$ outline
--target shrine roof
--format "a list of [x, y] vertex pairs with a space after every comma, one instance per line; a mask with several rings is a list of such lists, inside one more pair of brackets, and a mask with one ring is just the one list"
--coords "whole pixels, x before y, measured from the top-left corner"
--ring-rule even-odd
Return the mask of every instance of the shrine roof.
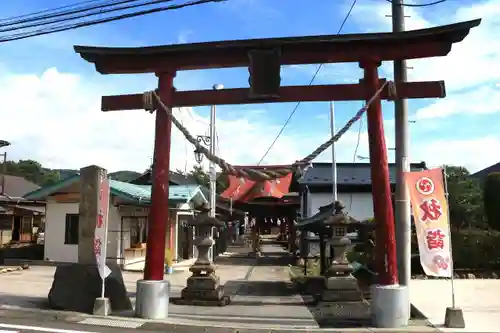
[[[371, 185], [371, 172], [369, 163], [337, 163], [337, 185]], [[332, 163], [323, 163], [313, 163], [312, 167], [308, 168], [303, 177], [299, 180], [299, 184], [303, 184], [309, 186], [313, 186], [332, 185]], [[389, 163], [389, 175], [391, 183], [395, 183], [396, 171], [396, 165], [393, 163]], [[412, 171], [426, 169], [426, 165], [424, 161], [419, 163], [411, 163], [410, 168]]]
[[[282, 57], [282, 65], [306, 63], [353, 61], [361, 60], [360, 54], [365, 55], [367, 50], [371, 50], [374, 56], [380, 60], [394, 60], [394, 53], [382, 51], [389, 45], [399, 48], [406, 45], [408, 50], [400, 50], [401, 57], [413, 58], [445, 55], [449, 52], [452, 43], [460, 42], [466, 37], [470, 29], [479, 25], [482, 20], [478, 19], [470, 21], [424, 29], [400, 32], [328, 35], [292, 37], [253, 39], [177, 44], [162, 46], [136, 47], [106, 47], [74, 46], [75, 51], [84, 59], [95, 64], [98, 71], [104, 74], [119, 73], [140, 73], [153, 72], [157, 69], [166, 69], [170, 66], [178, 70], [232, 67], [240, 67], [248, 65], [248, 51], [259, 49], [280, 48]], [[411, 55], [417, 51], [407, 46], [420, 47], [424, 43], [444, 43], [447, 47], [432, 55]], [[331, 52], [343, 54], [336, 57], [332, 56]], [[316, 51], [321, 55], [312, 55], [311, 51]], [[302, 53], [299, 58], [296, 53]], [[306, 50], [308, 54], [304, 56]]]
[[[110, 193], [124, 200], [136, 203], [146, 204], [150, 204], [151, 200], [151, 185], [138, 185], [114, 180], [110, 178]], [[194, 201], [204, 203], [208, 202], [199, 185], [169, 185], [169, 203], [180, 203]], [[70, 189], [72, 185], [77, 184], [80, 180], [80, 175], [76, 174], [51, 185], [38, 189], [26, 194], [23, 198], [30, 200], [44, 200], [55, 193], [68, 193], [68, 189]]]

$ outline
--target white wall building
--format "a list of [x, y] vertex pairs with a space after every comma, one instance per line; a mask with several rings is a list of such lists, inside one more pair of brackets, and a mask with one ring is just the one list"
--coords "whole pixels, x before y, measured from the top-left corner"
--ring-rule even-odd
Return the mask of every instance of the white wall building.
[[[123, 268], [140, 270], [144, 268], [145, 250], [144, 244], [147, 237], [147, 228], [151, 189], [150, 185], [138, 185], [110, 180], [111, 194], [108, 219], [107, 259], [117, 261]], [[25, 197], [32, 200], [46, 200], [45, 237], [45, 243], [44, 256], [45, 260], [57, 262], [78, 262], [78, 238], [80, 186], [80, 176], [76, 175], [50, 186], [29, 193]], [[191, 228], [181, 221], [193, 215], [194, 208], [207, 202], [199, 186], [195, 185], [169, 185], [169, 200], [170, 220], [167, 224], [166, 247], [170, 249], [173, 256], [174, 261], [180, 261], [193, 254], [193, 251], [185, 251], [185, 245], [192, 246], [193, 233], [185, 231]]]
[[[346, 212], [354, 218], [361, 221], [374, 217], [373, 208], [373, 202], [371, 180], [371, 172], [369, 163], [337, 163], [337, 185], [338, 199], [344, 203]], [[304, 191], [304, 195], [303, 206], [305, 206], [305, 217], [310, 217], [314, 215], [320, 210], [318, 208], [332, 203], [332, 163], [313, 163], [312, 167], [310, 167], [299, 181]], [[391, 163], [389, 167], [391, 186], [394, 192], [395, 186], [395, 179], [396, 171], [395, 164]], [[412, 163], [410, 166], [411, 170], [420, 170], [426, 168], [425, 163]]]

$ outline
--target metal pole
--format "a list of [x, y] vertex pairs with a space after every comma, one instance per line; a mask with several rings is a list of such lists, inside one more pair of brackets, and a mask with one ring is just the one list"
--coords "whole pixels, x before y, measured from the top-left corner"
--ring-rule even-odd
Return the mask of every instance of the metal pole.
[[[215, 165], [211, 160], [209, 165], [210, 189], [210, 216], [215, 218], [216, 212], [216, 184]], [[210, 121], [210, 150], [211, 154], [215, 154], [215, 144], [216, 140], [215, 129], [216, 107], [215, 104], [211, 106]]]
[[[215, 164], [210, 160], [209, 167], [210, 189], [210, 216], [215, 218], [216, 214], [216, 175]], [[215, 155], [216, 151], [216, 131], [215, 127], [216, 119], [216, 105], [212, 105], [210, 115], [210, 150], [211, 154]], [[216, 84], [213, 86], [213, 90], [219, 90], [223, 89], [223, 84]], [[214, 261], [214, 255], [213, 246], [212, 246], [209, 253], [210, 260]]]
[[2, 178], [2, 186], [1, 195], [3, 196], [5, 193], [4, 189], [5, 187], [5, 175], [7, 171], [6, 161], [7, 159], [7, 152], [4, 152], [3, 155]]
[[[454, 310], [456, 307], [455, 293], [454, 276], [454, 262], [452, 246], [451, 241], [450, 244], [450, 256], [451, 274], [450, 279], [451, 285], [452, 307]], [[444, 165], [442, 170], [443, 176], [443, 182], [446, 200], [446, 202], [448, 210], [448, 215], [449, 213], [449, 196], [448, 187], [447, 176], [446, 165]], [[448, 220], [448, 234], [451, 240], [451, 222], [452, 221]], [[448, 218], [449, 220], [449, 215]]]
[[[337, 201], [337, 173], [336, 160], [335, 147], [335, 143], [331, 145], [332, 153], [332, 181], [333, 189], [332, 187], [333, 202]], [[330, 103], [330, 118], [331, 136], [333, 137], [335, 134], [335, 123], [334, 104], [332, 100]]]
[[[406, 99], [397, 99], [395, 102], [395, 122], [396, 174], [395, 212], [396, 230], [396, 241], [398, 260], [398, 272], [399, 282], [401, 285], [408, 286], [411, 278], [411, 218], [409, 194], [405, 182], [403, 172], [409, 171], [408, 150], [409, 152], [409, 132], [408, 107]], [[393, 32], [400, 32], [405, 30], [404, 23], [404, 15], [403, 0], [392, 0], [392, 18]], [[394, 76], [395, 82], [403, 82], [407, 81], [407, 68], [405, 60], [396, 60], [394, 63]]]

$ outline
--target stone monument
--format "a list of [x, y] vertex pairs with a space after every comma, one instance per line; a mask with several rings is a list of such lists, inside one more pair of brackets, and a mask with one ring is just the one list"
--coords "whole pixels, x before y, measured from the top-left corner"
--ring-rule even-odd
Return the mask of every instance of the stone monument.
[[357, 281], [352, 275], [353, 269], [346, 257], [347, 253], [354, 248], [355, 244], [347, 237], [348, 230], [359, 223], [343, 212], [344, 206], [342, 202], [336, 201], [333, 207], [333, 213], [323, 224], [331, 228], [332, 235], [329, 243], [333, 246], [332, 263], [325, 275], [327, 276], [326, 288], [322, 296], [323, 301], [345, 302], [354, 301], [362, 301], [363, 297], [362, 291], [359, 289]]
[[61, 264], [56, 267], [53, 283], [48, 295], [49, 307], [53, 309], [89, 313], [97, 312], [107, 314], [109, 306], [114, 311], [132, 310], [132, 305], [127, 293], [120, 267], [115, 263], [108, 262], [107, 266], [112, 272], [105, 280], [105, 299], [101, 299], [102, 281], [96, 262], [96, 257], [94, 253], [94, 234], [99, 212], [99, 197], [101, 178], [107, 176], [106, 170], [97, 166], [93, 165], [80, 169], [79, 229], [78, 248], [78, 263]]
[[177, 304], [184, 305], [219, 306], [224, 306], [230, 303], [230, 298], [224, 295], [224, 291], [223, 287], [220, 283], [220, 278], [215, 273], [216, 267], [209, 257], [209, 249], [213, 246], [214, 242], [211, 236], [212, 228], [220, 226], [224, 223], [214, 217], [209, 216], [209, 210], [205, 208], [201, 211], [190, 224], [195, 227], [197, 235], [193, 243], [197, 247], [198, 257], [194, 264], [189, 269], [192, 274], [187, 280], [187, 286], [181, 291], [181, 298], [172, 301]]

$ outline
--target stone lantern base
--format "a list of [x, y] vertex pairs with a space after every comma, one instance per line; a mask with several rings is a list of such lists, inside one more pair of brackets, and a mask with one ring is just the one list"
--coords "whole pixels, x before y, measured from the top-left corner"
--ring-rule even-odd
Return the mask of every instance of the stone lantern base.
[[363, 301], [363, 292], [359, 289], [357, 281], [351, 274], [343, 276], [335, 276], [329, 277], [326, 281], [326, 287], [322, 295], [322, 301], [329, 302], [348, 302]]
[[353, 269], [349, 263], [340, 262], [332, 264], [326, 273], [327, 278], [325, 289], [322, 296], [322, 300], [328, 302], [350, 302], [361, 301], [364, 299], [362, 290], [359, 287], [357, 279], [352, 275]]
[[173, 303], [183, 305], [216, 306], [224, 306], [230, 303], [230, 299], [228, 296], [224, 296], [223, 286], [220, 285], [220, 279], [215, 273], [216, 267], [211, 261], [208, 254], [210, 248], [213, 246], [214, 242], [211, 238], [212, 228], [215, 226], [220, 226], [221, 222], [214, 217], [209, 216], [209, 212], [206, 208], [205, 211], [197, 216], [194, 224], [197, 229], [198, 235], [194, 242], [198, 250], [198, 257], [194, 264], [189, 269], [192, 274], [187, 280], [187, 286], [182, 290], [180, 299], [173, 300]]
[[[206, 274], [200, 274], [197, 268], [193, 267], [189, 270], [193, 271], [193, 275], [187, 279], [187, 285], [181, 292], [181, 298], [173, 301], [175, 304], [184, 305], [213, 306], [224, 306], [230, 304], [230, 297], [224, 295], [224, 289], [220, 282], [220, 278], [213, 272]], [[209, 272], [212, 269], [208, 269]]]

